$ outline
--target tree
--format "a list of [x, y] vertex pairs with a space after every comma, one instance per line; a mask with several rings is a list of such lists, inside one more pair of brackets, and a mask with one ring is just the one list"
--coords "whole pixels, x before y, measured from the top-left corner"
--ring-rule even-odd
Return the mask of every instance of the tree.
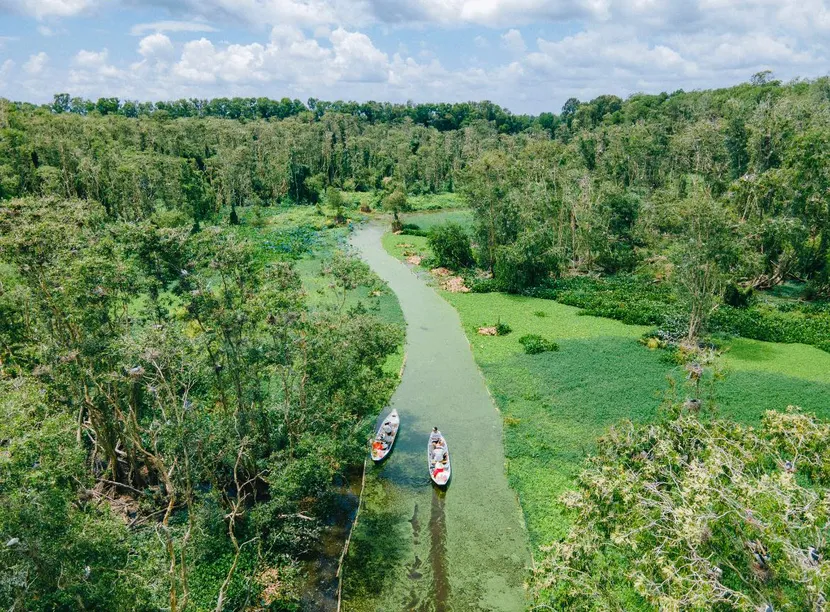
[[515, 239], [518, 224], [517, 212], [514, 202], [507, 197], [512, 187], [512, 178], [510, 174], [510, 161], [504, 153], [498, 153], [485, 153], [466, 170], [463, 186], [463, 194], [466, 202], [474, 210], [476, 217], [476, 237], [480, 246], [481, 264], [492, 272], [495, 265], [497, 247]]
[[580, 106], [580, 101], [576, 98], [569, 98], [564, 104], [560, 116], [562, 120], [566, 121], [569, 126]]
[[340, 224], [345, 223], [345, 217], [343, 208], [344, 206], [344, 199], [341, 191], [333, 187], [329, 187], [326, 192], [326, 202], [329, 208], [331, 209], [334, 216], [335, 223]]
[[787, 413], [768, 411], [758, 429], [723, 420], [707, 421], [676, 408], [663, 422], [644, 425], [621, 423], [599, 441], [598, 452], [579, 477], [577, 488], [562, 498], [573, 523], [567, 538], [544, 549], [545, 559], [536, 569], [534, 591], [539, 607], [574, 610], [707, 610], [822, 609], [828, 582], [824, 532], [830, 514], [823, 501], [830, 492], [827, 453], [830, 431], [829, 425], [790, 406]]
[[95, 106], [95, 107], [102, 115], [117, 114], [119, 109], [120, 103], [118, 98], [99, 98]]
[[126, 540], [127, 528], [100, 503], [100, 493], [93, 489], [94, 481], [87, 469], [84, 447], [76, 440], [76, 426], [71, 416], [45, 404], [43, 387], [33, 378], [16, 378], [0, 382], [0, 436], [5, 441], [0, 463], [4, 486], [0, 492], [0, 606], [6, 610], [21, 609], [41, 611], [82, 607], [88, 609], [125, 609], [134, 605], [136, 596], [146, 600], [149, 593], [133, 578], [137, 568], [130, 562], [131, 552]]
[[496, 250], [494, 270], [494, 277], [501, 287], [511, 293], [518, 293], [525, 289], [537, 286], [559, 273], [560, 260], [552, 242], [550, 234], [542, 229], [533, 230], [525, 229], [519, 235], [513, 243], [499, 246]]
[[428, 242], [434, 258], [437, 265], [456, 270], [473, 266], [474, 260], [469, 235], [463, 226], [450, 222], [433, 227], [430, 231], [428, 237]]
[[774, 81], [774, 76], [771, 70], [767, 69], [758, 72], [752, 75], [751, 80], [751, 84], [755, 86], [762, 86], [773, 83], [777, 83], [777, 81]]
[[396, 189], [383, 199], [383, 208], [389, 212], [393, 212], [393, 218], [392, 227], [393, 231], [398, 231], [402, 228], [402, 224], [399, 218], [399, 213], [408, 209], [408, 204], [406, 195], [402, 189]]
[[727, 281], [737, 276], [741, 259], [740, 240], [734, 228], [734, 224], [727, 210], [705, 193], [699, 192], [680, 204], [681, 220], [680, 234], [672, 247], [672, 258], [674, 265], [672, 276], [678, 295], [685, 306], [688, 317], [687, 340], [694, 343], [719, 304]]
[[65, 93], [61, 93], [59, 94], [55, 94], [53, 103], [51, 106], [53, 112], [57, 114], [69, 112], [71, 108], [70, 103], [70, 98], [69, 94]]

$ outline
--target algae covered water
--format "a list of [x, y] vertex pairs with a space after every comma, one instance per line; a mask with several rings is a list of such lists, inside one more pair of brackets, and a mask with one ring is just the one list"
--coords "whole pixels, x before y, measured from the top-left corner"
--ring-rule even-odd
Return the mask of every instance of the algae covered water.
[[[514, 611], [525, 608], [523, 582], [530, 555], [520, 507], [505, 475], [501, 420], [476, 365], [455, 310], [419, 277], [383, 250], [380, 239], [384, 230], [372, 225], [356, 231], [351, 242], [362, 257], [397, 295], [407, 323], [406, 364], [402, 380], [388, 409], [397, 408], [402, 424], [394, 450], [384, 464], [369, 466], [363, 505], [344, 570], [343, 610]], [[426, 469], [426, 446], [431, 427], [438, 426], [448, 440], [454, 474], [446, 492], [433, 487]]]

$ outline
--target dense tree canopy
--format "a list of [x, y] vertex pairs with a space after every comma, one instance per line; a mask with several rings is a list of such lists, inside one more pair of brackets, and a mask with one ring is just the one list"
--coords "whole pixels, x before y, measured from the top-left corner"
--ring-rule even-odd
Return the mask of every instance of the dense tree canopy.
[[[381, 367], [402, 339], [399, 331], [363, 311], [345, 312], [338, 293], [331, 309], [311, 309], [291, 261], [264, 257], [257, 245], [226, 226], [209, 226], [194, 234], [188, 218], [152, 213], [143, 221], [115, 221], [98, 202], [47, 197], [8, 200], [0, 204], [0, 309], [0, 375], [2, 504], [0, 532], [8, 543], [1, 552], [0, 601], [8, 608], [45, 609], [77, 606], [101, 609], [240, 609], [266, 586], [258, 577], [270, 567], [290, 567], [289, 559], [307, 547], [337, 478], [362, 459], [367, 422], [386, 402], [392, 383]], [[350, 264], [347, 290], [372, 281], [364, 267]], [[332, 270], [332, 284], [342, 285], [340, 272]]]

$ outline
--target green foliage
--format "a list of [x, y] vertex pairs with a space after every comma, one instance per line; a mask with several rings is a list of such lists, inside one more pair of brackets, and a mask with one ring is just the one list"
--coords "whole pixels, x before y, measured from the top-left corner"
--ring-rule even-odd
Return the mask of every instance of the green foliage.
[[[596, 437], [624, 418], [643, 424], [655, 420], [666, 397], [682, 402], [692, 390], [686, 388], [687, 370], [661, 359], [667, 352], [647, 349], [637, 341], [649, 328], [583, 314], [581, 310], [549, 300], [503, 294], [469, 294], [446, 294], [446, 299], [458, 310], [476, 359], [505, 420], [504, 439], [508, 478], [520, 498], [534, 550], [565, 536], [570, 525], [557, 498], [572, 487], [586, 457], [596, 452]], [[740, 338], [726, 338], [718, 362], [721, 373], [713, 389], [709, 373], [699, 396], [716, 402], [719, 415], [751, 426], [758, 423], [765, 410], [780, 410], [793, 402], [830, 419], [826, 398], [830, 390], [830, 356], [806, 345], [764, 343]], [[553, 358], [527, 357], [518, 339], [527, 333], [557, 340], [562, 350]], [[475, 330], [499, 317], [510, 322], [513, 334], [483, 342]], [[535, 312], [546, 312], [546, 317], [538, 317]], [[624, 290], [616, 298], [624, 300]]]
[[495, 326], [497, 336], [506, 336], [512, 332], [512, 328], [507, 323], [501, 322], [500, 317]]
[[746, 308], [752, 304], [754, 297], [754, 289], [751, 287], [742, 287], [734, 282], [729, 282], [725, 288], [723, 298], [724, 303], [735, 308]]
[[[676, 339], [683, 326], [688, 331], [688, 321], [669, 284], [649, 282], [646, 278], [633, 275], [619, 275], [600, 279], [585, 277], [563, 278], [526, 293], [535, 297], [542, 297], [585, 309], [586, 314], [611, 318], [631, 324], [653, 326], [669, 332]], [[830, 319], [827, 309], [818, 304], [812, 306], [801, 303], [771, 303], [759, 302], [744, 308], [722, 305], [711, 314], [708, 324], [710, 331], [730, 334], [770, 342], [803, 343], [826, 349], [830, 335]]]
[[96, 502], [93, 481], [87, 473], [85, 451], [75, 436], [76, 425], [71, 416], [49, 408], [43, 400], [43, 388], [37, 381], [0, 381], [0, 439], [5, 441], [0, 451], [0, 475], [4, 484], [0, 496], [0, 534], [3, 544], [0, 554], [0, 603], [5, 609], [50, 610], [80, 606], [87, 608], [130, 608], [132, 596], [146, 598], [149, 594], [138, 582], [121, 579], [121, 574], [137, 570], [131, 563], [126, 528], [120, 520], [110, 515], [106, 506]]
[[403, 340], [399, 326], [384, 324], [365, 308], [344, 311], [348, 295], [374, 289], [376, 280], [361, 261], [335, 254], [325, 272], [336, 296], [311, 308], [292, 259], [313, 248], [321, 237], [308, 227], [270, 231], [252, 227], [206, 226], [194, 234], [181, 212], [157, 210], [148, 221], [117, 221], [92, 202], [31, 198], [0, 203], [0, 306], [9, 318], [0, 324], [2, 423], [0, 457], [3, 482], [0, 537], [15, 541], [0, 554], [7, 581], [0, 583], [0, 599], [9, 607], [25, 602], [25, 608], [159, 609], [176, 600], [181, 607], [241, 609], [257, 597], [261, 586], [255, 576], [263, 567], [284, 564], [313, 545], [335, 481], [346, 468], [362, 461], [367, 423], [388, 399], [395, 381], [384, 366]]
[[559, 260], [549, 241], [549, 237], [545, 234], [540, 232], [527, 232], [519, 236], [513, 244], [500, 246], [496, 250], [493, 274], [503, 288], [510, 293], [517, 293], [525, 289], [540, 285], [559, 272]]
[[519, 338], [519, 342], [524, 348], [525, 353], [533, 355], [548, 352], [558, 351], [559, 347], [557, 343], [546, 339], [537, 334], [526, 334]]
[[638, 262], [635, 247], [640, 246], [640, 242], [635, 234], [636, 223], [639, 216], [641, 203], [634, 194], [628, 193], [611, 192], [603, 200], [597, 212], [601, 222], [597, 225], [605, 231], [596, 232], [592, 239], [595, 244], [594, 248], [598, 251], [597, 264], [607, 273], [629, 272], [634, 270]]
[[709, 318], [719, 305], [726, 284], [730, 277], [738, 276], [741, 272], [743, 251], [728, 211], [704, 194], [698, 194], [683, 202], [681, 209], [682, 231], [672, 250], [674, 265], [672, 276], [676, 293], [688, 317], [687, 337], [692, 341], [704, 330]]
[[401, 227], [400, 233], [406, 235], [426, 237], [428, 236], [428, 232], [421, 229], [419, 225], [411, 223], [404, 223]]
[[330, 187], [326, 192], [326, 203], [331, 210], [332, 211], [335, 223], [340, 224], [345, 223], [344, 205], [345, 205], [343, 196], [340, 190]]
[[475, 293], [488, 293], [501, 291], [503, 288], [502, 284], [497, 280], [493, 278], [475, 278], [469, 285], [472, 292]]
[[397, 214], [409, 210], [408, 202], [406, 194], [402, 189], [397, 189], [393, 191], [383, 199], [383, 208], [388, 211]]
[[428, 243], [433, 255], [434, 262], [439, 266], [443, 266], [453, 270], [458, 270], [471, 266], [474, 262], [469, 236], [465, 229], [459, 224], [449, 222], [445, 224], [436, 226], [431, 229], [428, 236]]
[[628, 422], [617, 426], [599, 442], [598, 453], [578, 478], [578, 489], [562, 497], [574, 522], [567, 539], [546, 549], [545, 559], [537, 570], [536, 595], [539, 602], [563, 609], [594, 610], [614, 608], [663, 609], [700, 609], [721, 606], [725, 609], [787, 608], [812, 609], [822, 601], [825, 584], [823, 528], [828, 518], [822, 502], [830, 479], [826, 458], [830, 426], [792, 408], [786, 412], [767, 412], [758, 431], [729, 421], [705, 422], [684, 413], [654, 425], [640, 426]]

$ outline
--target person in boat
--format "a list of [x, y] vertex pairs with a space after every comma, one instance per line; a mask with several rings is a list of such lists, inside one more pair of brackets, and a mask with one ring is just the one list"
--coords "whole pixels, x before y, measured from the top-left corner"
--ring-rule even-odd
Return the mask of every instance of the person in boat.
[[446, 450], [443, 446], [435, 445], [437, 446], [433, 449], [432, 458], [434, 464], [443, 464], [446, 460]]
[[394, 429], [392, 425], [388, 420], [381, 426], [381, 439], [387, 443], [391, 443], [393, 438]]

